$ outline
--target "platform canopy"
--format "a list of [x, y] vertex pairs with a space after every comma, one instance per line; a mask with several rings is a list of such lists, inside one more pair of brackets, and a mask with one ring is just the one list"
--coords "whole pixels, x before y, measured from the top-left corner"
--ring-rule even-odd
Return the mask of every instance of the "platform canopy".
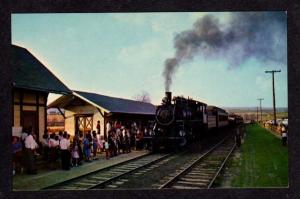
[[54, 74], [26, 49], [20, 46], [12, 45], [11, 60], [13, 80], [13, 88], [20, 88], [53, 93], [60, 94], [66, 94], [71, 93], [71, 90], [60, 81]]
[[87, 103], [92, 105], [98, 108], [103, 109], [108, 113], [125, 113], [129, 114], [150, 115], [155, 115], [156, 110], [156, 106], [150, 103], [149, 103], [138, 101], [127, 99], [112, 97], [93, 93], [78, 91], [73, 91], [73, 93], [59, 98], [50, 104], [49, 103], [48, 108], [65, 108], [70, 105], [74, 105], [75, 101], [79, 99], [83, 100]]

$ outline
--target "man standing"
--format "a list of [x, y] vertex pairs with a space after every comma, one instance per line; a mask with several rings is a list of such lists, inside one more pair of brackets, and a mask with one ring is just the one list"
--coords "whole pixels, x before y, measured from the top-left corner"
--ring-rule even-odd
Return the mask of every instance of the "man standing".
[[100, 134], [100, 127], [101, 129], [100, 125], [100, 121], [98, 119], [96, 128], [97, 130], [97, 134], [101, 135]]
[[49, 150], [49, 168], [52, 170], [56, 169], [55, 168], [55, 163], [57, 159], [58, 155], [57, 157], [57, 148], [59, 144], [60, 143], [56, 140], [55, 139], [56, 136], [55, 133], [53, 133], [50, 135], [49, 144], [48, 142]]
[[61, 155], [61, 161], [62, 169], [64, 170], [68, 170], [70, 169], [70, 165], [69, 152], [70, 143], [67, 139], [67, 134], [63, 134], [63, 138], [61, 140], [59, 144], [60, 145]]
[[106, 132], [109, 133], [112, 127], [111, 126], [110, 122], [107, 122], [106, 127]]
[[287, 144], [287, 135], [285, 126], [282, 124], [281, 130], [282, 136], [282, 142], [283, 146], [286, 146]]
[[34, 139], [32, 135], [32, 133], [30, 129], [29, 128], [28, 135], [25, 139], [25, 158], [27, 173], [30, 174], [37, 174], [36, 168], [35, 167], [34, 156], [34, 152], [38, 145]]

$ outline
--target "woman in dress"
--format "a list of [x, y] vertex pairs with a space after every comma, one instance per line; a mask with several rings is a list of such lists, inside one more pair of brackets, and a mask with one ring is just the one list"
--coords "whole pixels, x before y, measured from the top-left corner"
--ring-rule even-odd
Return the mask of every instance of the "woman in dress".
[[98, 140], [97, 135], [95, 131], [93, 131], [92, 134], [93, 134], [92, 143], [93, 147], [92, 145], [93, 151], [93, 160], [97, 160], [98, 159], [97, 156], [98, 144]]
[[72, 150], [72, 155], [73, 161], [75, 165], [75, 167], [77, 167], [79, 162], [79, 156], [80, 158], [79, 153], [79, 141], [78, 139], [74, 139], [73, 141]]

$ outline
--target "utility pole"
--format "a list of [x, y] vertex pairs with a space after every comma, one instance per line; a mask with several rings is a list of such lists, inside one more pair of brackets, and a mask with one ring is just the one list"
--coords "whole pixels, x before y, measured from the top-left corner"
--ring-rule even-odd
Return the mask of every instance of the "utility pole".
[[262, 110], [261, 101], [264, 100], [264, 98], [257, 98], [259, 99], [256, 99], [260, 101], [260, 110], [261, 120], [259, 121], [262, 121]]
[[276, 108], [275, 93], [275, 88], [274, 77], [274, 73], [279, 72], [281, 72], [281, 70], [273, 70], [269, 71], [265, 71], [265, 73], [272, 73], [272, 79], [273, 95], [273, 108], [274, 118], [274, 122], [275, 126], [277, 124], [276, 117]]
[[257, 115], [256, 113], [257, 119], [257, 123], [258, 121], [258, 105], [257, 108]]

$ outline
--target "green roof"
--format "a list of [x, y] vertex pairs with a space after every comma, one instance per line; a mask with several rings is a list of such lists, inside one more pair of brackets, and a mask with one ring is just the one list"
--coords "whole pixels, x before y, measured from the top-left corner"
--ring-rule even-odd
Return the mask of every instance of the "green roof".
[[13, 86], [16, 88], [21, 88], [39, 91], [54, 93], [60, 94], [64, 94], [71, 93], [70, 89], [61, 82], [54, 74], [26, 49], [12, 44], [12, 59], [11, 66], [12, 64]]

